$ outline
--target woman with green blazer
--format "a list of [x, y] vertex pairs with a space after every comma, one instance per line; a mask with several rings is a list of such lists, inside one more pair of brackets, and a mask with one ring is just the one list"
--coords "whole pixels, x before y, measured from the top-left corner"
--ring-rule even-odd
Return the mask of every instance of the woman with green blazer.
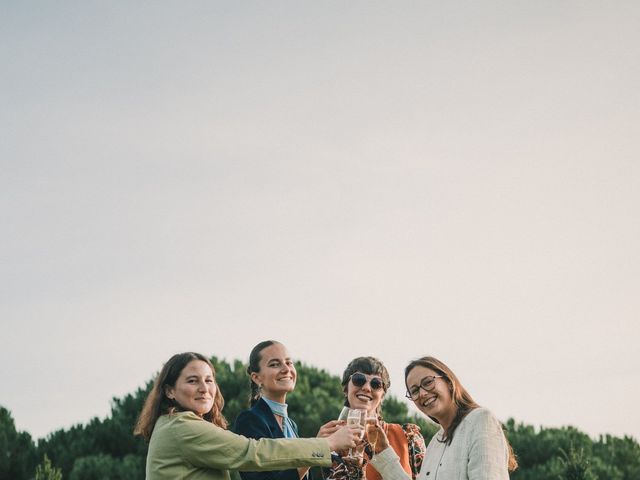
[[146, 401], [135, 428], [134, 433], [143, 437], [149, 444], [146, 466], [146, 480], [185, 479], [194, 480], [229, 480], [229, 470], [274, 470], [307, 466], [329, 466], [331, 462], [331, 451], [354, 447], [361, 431], [356, 427], [344, 428], [327, 438], [307, 439], [249, 439], [226, 430], [227, 423], [222, 414], [224, 401], [215, 381], [215, 371], [210, 361], [203, 355], [191, 352], [174, 355], [162, 368]]

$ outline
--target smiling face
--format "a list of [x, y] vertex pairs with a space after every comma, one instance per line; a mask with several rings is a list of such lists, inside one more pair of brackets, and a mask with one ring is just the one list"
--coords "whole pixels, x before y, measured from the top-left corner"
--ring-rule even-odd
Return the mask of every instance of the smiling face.
[[382, 378], [378, 375], [373, 375], [363, 374], [368, 381], [359, 387], [355, 385], [351, 379], [347, 384], [347, 388], [346, 392], [348, 404], [352, 408], [365, 409], [369, 413], [375, 413], [382, 401], [385, 393], [384, 388], [375, 389], [371, 388], [371, 379], [376, 378], [382, 383]]
[[406, 379], [407, 391], [411, 391], [419, 389], [419, 396], [414, 402], [417, 408], [426, 415], [437, 419], [440, 424], [444, 426], [448, 425], [455, 415], [457, 408], [452, 396], [449, 384], [445, 378], [436, 378], [428, 391], [419, 387], [422, 381], [429, 376], [437, 377], [441, 374], [429, 368], [419, 365], [413, 368], [408, 374]]
[[193, 360], [184, 367], [176, 381], [175, 386], [167, 386], [165, 389], [165, 395], [169, 398], [175, 400], [183, 409], [191, 411], [201, 417], [212, 410], [217, 387], [211, 367], [205, 362], [201, 360]]
[[284, 403], [286, 399], [286, 394], [294, 390], [297, 377], [297, 373], [295, 367], [285, 346], [279, 343], [275, 343], [265, 348], [260, 352], [261, 356], [259, 364], [259, 371], [251, 373], [251, 377], [252, 381], [259, 385], [262, 385], [262, 395], [269, 399], [277, 402]]

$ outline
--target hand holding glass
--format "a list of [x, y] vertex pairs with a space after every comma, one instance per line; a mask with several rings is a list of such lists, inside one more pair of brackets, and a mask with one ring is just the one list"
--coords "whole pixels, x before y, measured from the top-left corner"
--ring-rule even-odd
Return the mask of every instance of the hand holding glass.
[[[362, 430], [360, 439], [362, 439], [364, 435], [365, 417], [366, 411], [362, 409], [350, 409], [347, 413], [347, 424], [360, 426]], [[359, 461], [362, 457], [362, 452], [358, 452], [357, 447], [354, 455], [353, 449], [349, 449], [348, 456], [346, 457]]]

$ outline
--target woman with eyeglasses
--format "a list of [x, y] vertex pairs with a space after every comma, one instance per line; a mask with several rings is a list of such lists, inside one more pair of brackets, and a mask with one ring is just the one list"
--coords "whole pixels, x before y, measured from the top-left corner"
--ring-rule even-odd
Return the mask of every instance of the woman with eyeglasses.
[[253, 440], [226, 430], [227, 423], [222, 413], [224, 400], [215, 380], [215, 370], [209, 359], [199, 353], [187, 352], [172, 356], [162, 368], [147, 398], [133, 433], [142, 436], [149, 444], [146, 465], [146, 480], [198, 479], [203, 480], [230, 480], [229, 470], [268, 470], [309, 466], [327, 466], [331, 464], [330, 452], [336, 449], [353, 447], [360, 436], [361, 429], [354, 427], [343, 428], [327, 439]]
[[[405, 379], [407, 395], [421, 412], [440, 425], [440, 429], [432, 438], [427, 448], [424, 461], [417, 480], [508, 480], [510, 471], [517, 469], [517, 462], [500, 423], [489, 410], [479, 406], [465, 389], [451, 369], [442, 362], [432, 357], [423, 357], [412, 362], [405, 368]], [[389, 446], [383, 429], [378, 428], [379, 437], [372, 463], [385, 480], [406, 480], [407, 476], [401, 467], [396, 454]]]
[[[257, 344], [250, 353], [247, 372], [249, 376], [251, 389], [250, 400], [251, 408], [240, 413], [237, 418], [233, 430], [237, 433], [253, 439], [268, 438], [298, 438], [298, 431], [296, 423], [287, 415], [286, 395], [294, 390], [297, 377], [297, 373], [294, 364], [286, 347], [278, 341], [267, 340]], [[296, 469], [291, 469], [268, 472], [239, 472], [242, 480], [301, 480], [309, 469], [303, 467]]]
[[[400, 467], [407, 477], [414, 479], [419, 471], [424, 456], [425, 446], [419, 427], [413, 424], [407, 424], [403, 425], [383, 422], [381, 411], [383, 399], [390, 385], [389, 373], [381, 361], [373, 357], [357, 357], [349, 363], [342, 375], [342, 385], [345, 398], [345, 406], [356, 409], [365, 409], [368, 415], [374, 415], [377, 419], [379, 428], [385, 432], [386, 446], [390, 445], [392, 449]], [[334, 460], [330, 472], [329, 478], [336, 480], [358, 480], [365, 476], [367, 480], [380, 480], [380, 474], [367, 462], [373, 455], [373, 447], [365, 439], [363, 461], [361, 466], [350, 462], [338, 461]], [[333, 420], [322, 426], [318, 436], [325, 436], [334, 432], [340, 426], [341, 422]]]

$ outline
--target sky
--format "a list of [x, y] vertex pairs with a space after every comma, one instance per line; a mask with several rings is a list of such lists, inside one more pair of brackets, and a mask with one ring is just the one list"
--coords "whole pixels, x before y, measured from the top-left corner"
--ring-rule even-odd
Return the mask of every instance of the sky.
[[504, 421], [509, 418], [539, 427], [575, 426], [595, 438], [601, 434], [640, 436], [640, 350], [640, 145], [640, 3], [635, 1], [313, 2], [312, 1], [232, 2], [2, 2], [0, 21], [0, 215], [2, 226], [0, 238], [0, 404], [11, 411], [17, 427], [36, 438], [109, 413], [111, 399], [131, 393], [148, 382], [172, 354], [188, 350], [246, 363], [251, 347], [264, 339], [282, 340], [296, 359], [338, 375], [353, 357], [372, 354], [385, 362], [391, 374], [392, 394], [403, 398], [403, 368], [410, 360], [430, 353], [448, 364], [475, 398]]

